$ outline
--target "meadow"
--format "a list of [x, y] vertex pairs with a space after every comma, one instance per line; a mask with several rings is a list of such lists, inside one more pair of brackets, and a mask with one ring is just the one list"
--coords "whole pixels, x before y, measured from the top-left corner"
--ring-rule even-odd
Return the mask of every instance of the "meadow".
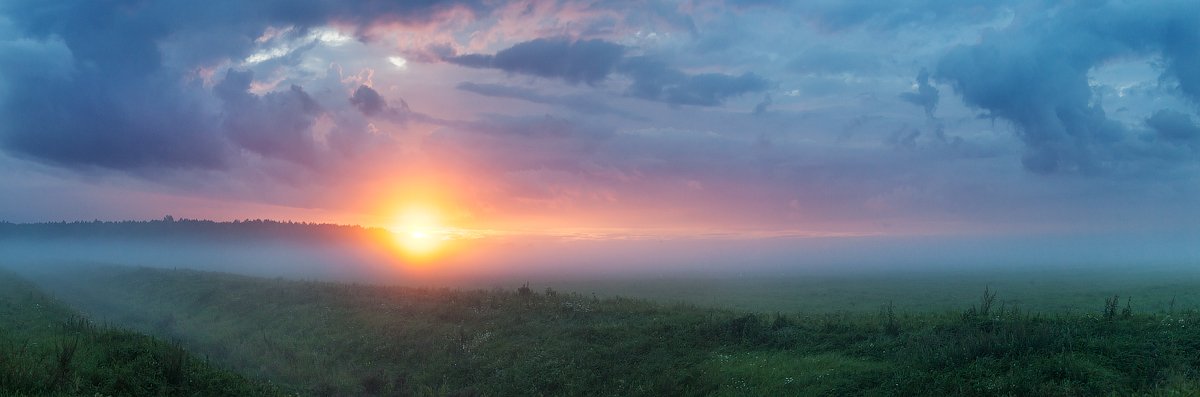
[[189, 353], [181, 346], [145, 335], [95, 323], [38, 290], [35, 286], [7, 272], [0, 271], [0, 395], [61, 396], [97, 395], [230, 395], [249, 396], [282, 394], [279, 390], [265, 381], [252, 381], [230, 370], [214, 365]]
[[[1022, 298], [991, 287], [978, 287], [973, 298], [957, 302], [958, 308], [911, 310], [899, 304], [905, 296], [893, 296], [861, 310], [807, 311], [740, 310], [565, 291], [519, 284], [507, 288], [454, 290], [260, 278], [202, 271], [111, 267], [95, 267], [35, 277], [47, 290], [91, 316], [178, 343], [190, 352], [259, 381], [270, 381], [284, 392], [308, 395], [1054, 395], [1190, 395], [1200, 393], [1200, 313], [1181, 303], [1151, 310], [1138, 303], [1146, 297], [1119, 298], [1105, 292], [1088, 310], [1038, 311], [1005, 302]], [[921, 290], [897, 285], [893, 291]]]
[[1083, 313], [1101, 310], [1105, 298], [1115, 294], [1132, 299], [1133, 306], [1140, 312], [1163, 312], [1178, 308], [1200, 306], [1200, 272], [1195, 266], [1059, 266], [1038, 268], [901, 269], [897, 270], [875, 269], [850, 273], [813, 273], [684, 278], [668, 276], [653, 278], [620, 278], [581, 280], [547, 280], [542, 283], [554, 288], [604, 296], [618, 296], [640, 298], [663, 302], [680, 302], [741, 311], [827, 313], [845, 312], [864, 313], [876, 312], [881, 304], [892, 302], [898, 310], [910, 312], [937, 312], [961, 310], [975, 301], [985, 287], [1000, 291], [997, 305], [1043, 313]]

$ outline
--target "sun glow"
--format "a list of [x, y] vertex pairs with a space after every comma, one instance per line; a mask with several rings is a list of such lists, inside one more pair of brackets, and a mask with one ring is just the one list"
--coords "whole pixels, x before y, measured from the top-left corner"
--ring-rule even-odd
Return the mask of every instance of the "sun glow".
[[399, 249], [409, 261], [427, 261], [435, 257], [446, 249], [452, 236], [448, 229], [442, 223], [441, 211], [435, 206], [416, 204], [410, 204], [403, 208], [390, 228]]

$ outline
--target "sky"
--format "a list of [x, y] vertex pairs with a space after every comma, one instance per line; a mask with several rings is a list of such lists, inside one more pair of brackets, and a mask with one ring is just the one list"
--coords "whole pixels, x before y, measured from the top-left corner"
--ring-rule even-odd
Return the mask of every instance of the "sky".
[[176, 218], [287, 220], [359, 224], [451, 236], [536, 235], [585, 240], [826, 238], [976, 236], [1137, 236], [1139, 242], [1166, 236], [1187, 243], [1200, 235], [1200, 5], [1193, 1], [775, 1], [769, 0], [607, 1], [173, 1], [7, 0], [0, 10], [0, 220], [19, 222]]

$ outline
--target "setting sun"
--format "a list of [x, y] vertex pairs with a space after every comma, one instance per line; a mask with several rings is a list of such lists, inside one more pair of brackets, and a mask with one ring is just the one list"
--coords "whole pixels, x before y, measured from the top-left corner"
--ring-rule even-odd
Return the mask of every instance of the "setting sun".
[[1200, 0], [781, 1], [777, 0], [371, 0], [211, 1], [0, 0], [0, 392], [0, 397], [22, 395], [712, 395], [1200, 395], [1200, 105]]
[[409, 204], [402, 209], [393, 224], [389, 228], [394, 236], [399, 248], [408, 260], [427, 260], [443, 250], [450, 239], [450, 235], [443, 224], [440, 209], [432, 205], [416, 204]]

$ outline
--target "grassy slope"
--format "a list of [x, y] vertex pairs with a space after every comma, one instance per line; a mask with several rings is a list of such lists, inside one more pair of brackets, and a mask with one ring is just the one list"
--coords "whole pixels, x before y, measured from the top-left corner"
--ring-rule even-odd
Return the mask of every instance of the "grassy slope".
[[757, 315], [687, 306], [665, 306], [637, 300], [509, 291], [452, 291], [273, 280], [203, 272], [110, 268], [76, 273], [57, 281], [70, 300], [91, 313], [182, 341], [189, 347], [255, 375], [262, 375], [315, 394], [381, 394], [482, 393], [488, 395], [745, 395], [968, 394], [1065, 395], [1118, 393], [1195, 394], [1200, 370], [1200, 313], [1105, 315], [1098, 313], [1036, 315], [993, 308], [986, 313], [894, 314]]
[[0, 395], [277, 395], [281, 393], [269, 386], [253, 383], [234, 373], [216, 368], [190, 355], [181, 348], [144, 335], [95, 325], [12, 274], [0, 272]]

